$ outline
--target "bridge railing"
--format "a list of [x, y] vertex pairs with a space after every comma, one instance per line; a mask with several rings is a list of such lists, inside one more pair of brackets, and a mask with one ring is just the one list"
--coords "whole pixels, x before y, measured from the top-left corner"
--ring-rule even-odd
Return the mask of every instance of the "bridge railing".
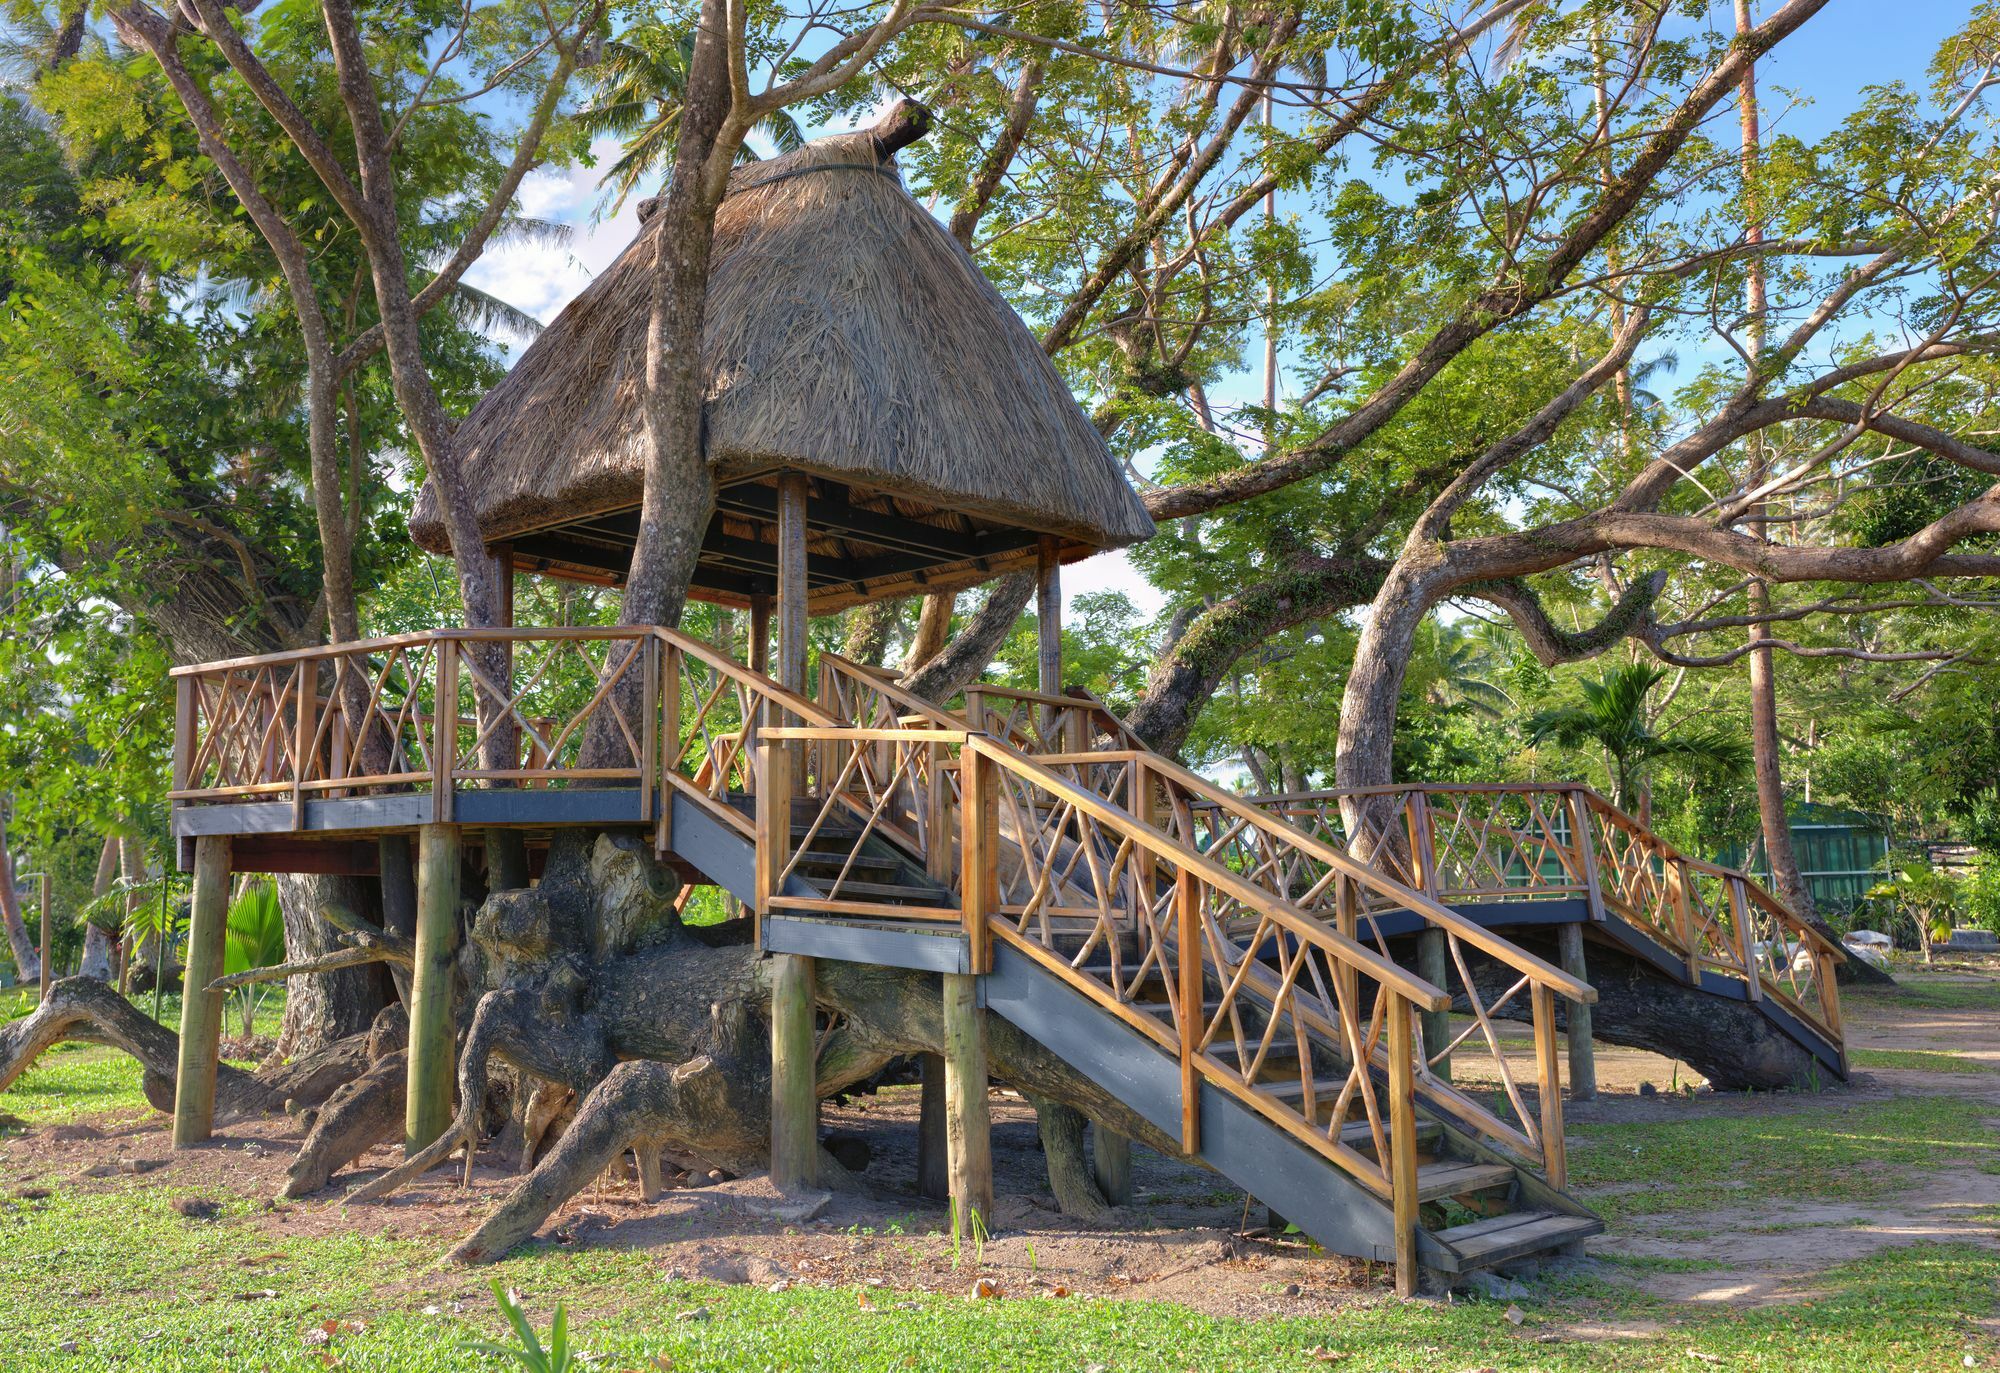
[[1410, 784], [1292, 793], [1250, 798], [1252, 804], [1387, 871], [1440, 902], [1461, 908], [1492, 902], [1581, 898], [1593, 919], [1613, 915], [1642, 929], [1681, 963], [1690, 982], [1709, 972], [1738, 980], [1751, 999], [1769, 996], [1835, 1042], [1842, 1035], [1835, 970], [1845, 955], [1749, 875], [1690, 857], [1585, 785], [1527, 784]]

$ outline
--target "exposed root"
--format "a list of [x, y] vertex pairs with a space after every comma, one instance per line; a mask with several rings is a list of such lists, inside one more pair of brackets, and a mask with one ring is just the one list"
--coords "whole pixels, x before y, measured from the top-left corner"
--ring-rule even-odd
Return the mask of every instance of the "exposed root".
[[[4, 1091], [45, 1051], [62, 1041], [77, 1040], [110, 1045], [132, 1056], [143, 1066], [146, 1096], [157, 1107], [170, 1111], [178, 1056], [178, 1036], [141, 1012], [109, 985], [94, 978], [74, 977], [53, 983], [45, 1001], [29, 1016], [0, 1027], [0, 1091]], [[220, 1120], [278, 1111], [286, 1100], [284, 1091], [225, 1063], [218, 1068], [216, 1116]]]
[[1035, 1095], [1029, 1098], [1036, 1110], [1050, 1186], [1063, 1215], [1094, 1222], [1108, 1218], [1110, 1208], [1093, 1175], [1085, 1145], [1086, 1116], [1067, 1104]]
[[366, 1072], [334, 1093], [314, 1117], [312, 1127], [290, 1169], [283, 1196], [296, 1199], [324, 1187], [336, 1172], [379, 1143], [394, 1137], [403, 1125], [407, 1074], [407, 1018], [400, 1007], [389, 1007], [379, 1014], [367, 1040], [371, 1064]]
[[479, 1263], [495, 1260], [532, 1235], [560, 1205], [584, 1188], [628, 1150], [644, 1142], [656, 1152], [663, 1145], [688, 1149], [741, 1169], [754, 1167], [766, 1142], [755, 1133], [745, 1133], [740, 1122], [758, 1112], [740, 1099], [739, 1078], [705, 1055], [674, 1068], [646, 1060], [621, 1063], [587, 1096], [574, 1122], [527, 1180], [469, 1237], [451, 1252], [458, 1262]]

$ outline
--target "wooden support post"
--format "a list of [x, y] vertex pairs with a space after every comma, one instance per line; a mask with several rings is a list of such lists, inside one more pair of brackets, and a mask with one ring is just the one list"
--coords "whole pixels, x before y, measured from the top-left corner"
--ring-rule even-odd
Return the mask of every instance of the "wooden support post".
[[1414, 1096], [1414, 1048], [1410, 1005], [1402, 996], [1384, 990], [1390, 1001], [1387, 1014], [1389, 1037], [1390, 1163], [1397, 1292], [1404, 1298], [1417, 1296], [1419, 1281], [1416, 1236], [1418, 1216], [1417, 1143]]
[[458, 945], [461, 839], [457, 826], [430, 823], [419, 830], [417, 922], [407, 1073], [405, 1156], [414, 1155], [437, 1139], [451, 1123], [456, 1066], [452, 976]]
[[42, 872], [39, 877], [40, 928], [39, 991], [42, 1000], [46, 1000], [53, 977], [51, 878], [50, 873]]
[[196, 840], [191, 921], [185, 970], [172, 1139], [174, 1149], [183, 1149], [207, 1140], [212, 1133], [222, 1013], [223, 993], [210, 990], [210, 984], [223, 973], [231, 858], [228, 837], [204, 835]]
[[[1200, 1151], [1200, 1076], [1198, 1062], [1204, 1025], [1205, 980], [1201, 924], [1202, 884], [1193, 873], [1183, 868], [1177, 875], [1175, 889], [1177, 999], [1180, 1004], [1180, 1043], [1182, 1103], [1181, 1142], [1183, 1152], [1192, 1156]], [[1129, 1141], [1124, 1162], [1124, 1183], [1129, 1193]]]
[[1741, 877], [1732, 876], [1726, 879], [1732, 922], [1737, 936], [1738, 954], [1744, 973], [1746, 999], [1754, 1004], [1762, 999], [1761, 975], [1751, 923], [1748, 898]]
[[[1426, 925], [1417, 936], [1417, 974], [1440, 989], [1447, 989], [1450, 972], [1446, 932], [1438, 927]], [[1437, 1060], [1430, 1065], [1430, 1072], [1448, 1082], [1451, 1075], [1450, 1054], [1439, 1054], [1451, 1041], [1451, 1024], [1449, 1009], [1420, 1011], [1424, 1053]]]
[[[817, 1184], [818, 1110], [816, 1087], [815, 964], [810, 957], [782, 953], [772, 957], [772, 1183], [781, 1191], [803, 1190]], [[806, 531], [809, 482], [803, 473], [785, 472], [778, 477], [776, 676], [780, 684], [802, 695], [806, 693], [808, 610]], [[759, 814], [778, 854], [790, 848], [791, 796], [803, 780], [797, 744], [779, 745], [764, 745], [768, 791], [760, 797]], [[766, 901], [774, 894], [781, 859], [769, 859], [760, 894]], [[783, 785], [769, 786], [769, 780], [783, 773]]]
[[1555, 1036], [1553, 991], [1541, 982], [1532, 987], [1533, 1028], [1539, 1082], [1540, 1114], [1545, 1174], [1549, 1185], [1559, 1190], [1566, 1188], [1566, 1143], [1564, 1133], [1562, 1086]]
[[[1061, 695], [1063, 686], [1062, 643], [1061, 632], [1062, 608], [1059, 553], [1060, 542], [1056, 537], [1043, 535], [1038, 544], [1036, 595], [1038, 628], [1037, 637], [1038, 690], [1047, 696]], [[1067, 748], [1068, 744], [1055, 737], [1063, 721], [1056, 707], [1041, 704], [1038, 708], [1042, 721], [1044, 738], [1055, 748]]]
[[950, 1194], [954, 1205], [954, 1233], [960, 1240], [971, 1235], [970, 1215], [977, 1213], [983, 1225], [992, 1225], [993, 1191], [987, 1063], [984, 1012], [976, 1005], [976, 978], [965, 974], [942, 975], [947, 1143], [950, 1161]]
[[[1593, 1034], [1593, 1012], [1590, 1004], [1571, 1000], [1566, 1009], [1568, 1055], [1572, 1096], [1577, 1100], [1593, 1100], [1597, 1094]], [[1558, 946], [1563, 970], [1580, 981], [1588, 982], [1588, 971], [1581, 923], [1569, 923], [1558, 927]]]
[[949, 1153], [946, 1124], [946, 1069], [942, 1056], [928, 1053], [920, 1056], [921, 1076], [920, 1114], [917, 1159], [917, 1189], [920, 1195], [930, 1200], [943, 1201], [950, 1195], [949, 1170]]
[[798, 955], [772, 955], [772, 1123], [771, 1182], [780, 1192], [795, 1193], [818, 1185], [818, 1155], [814, 959]]
[[1570, 791], [1569, 801], [1574, 844], [1577, 857], [1579, 879], [1584, 885], [1587, 904], [1591, 920], [1601, 921], [1606, 918], [1602, 883], [1596, 859], [1596, 847], [1593, 836], [1591, 812], [1587, 798], [1581, 788]]
[[772, 612], [771, 599], [767, 596], [758, 595], [751, 598], [747, 650], [748, 666], [754, 671], [767, 674], [769, 669], [770, 634]]

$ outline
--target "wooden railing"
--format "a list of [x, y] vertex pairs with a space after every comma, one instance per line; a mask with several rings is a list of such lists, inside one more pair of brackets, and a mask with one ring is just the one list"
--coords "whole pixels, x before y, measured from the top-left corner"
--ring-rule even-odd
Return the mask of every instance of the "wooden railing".
[[834, 725], [815, 703], [732, 661], [702, 641], [665, 628], [641, 627], [438, 630], [177, 669], [176, 751], [171, 801], [177, 805], [279, 800], [293, 803], [293, 828], [303, 828], [308, 799], [429, 794], [435, 821], [452, 820], [454, 797], [468, 790], [630, 785], [638, 790], [639, 820], [666, 828], [669, 808], [654, 803], [677, 789], [747, 834], [755, 823], [730, 800], [755, 792], [754, 732], [767, 719]]
[[[1168, 841], [1176, 853], [1198, 855], [1271, 900], [1325, 922], [1326, 910], [1336, 910], [1335, 930], [1351, 941], [1373, 940], [1375, 956], [1387, 962], [1388, 946], [1379, 929], [1361, 927], [1364, 913], [1394, 909], [1444, 933], [1449, 956], [1441, 985], [1472, 1015], [1472, 1025], [1455, 1035], [1419, 1032], [1413, 1055], [1414, 1089], [1428, 1107], [1545, 1172], [1559, 1187], [1566, 1172], [1554, 1045], [1556, 996], [1594, 1002], [1594, 989], [1459, 914], [1403, 879], [1396, 867], [1352, 858], [1345, 847], [1317, 838], [1144, 748], [1130, 726], [1085, 692], [1060, 696], [984, 685], [967, 688], [962, 718], [910, 696], [873, 670], [839, 659], [821, 661], [823, 700], [829, 671], [850, 680], [836, 688], [840, 701], [879, 701], [875, 720], [907, 719], [933, 729], [977, 723], [992, 745], [1028, 760]], [[1024, 935], [1030, 922], [1038, 939], [1051, 942], [1079, 922], [1107, 931], [1096, 944], [1110, 953], [1107, 912], [1124, 912], [1129, 922], [1161, 891], [1145, 846], [1123, 847], [1104, 835], [1079, 833], [1074, 807], [1038, 812], [1023, 798], [1002, 796], [1001, 825], [1009, 866], [1000, 870], [999, 913]], [[1257, 907], [1212, 904], [1206, 915], [1245, 971], [1242, 991], [1280, 992], [1286, 958], [1296, 953]], [[1502, 1044], [1497, 1021], [1517, 999], [1534, 1026], [1536, 1091], [1531, 1099]], [[1501, 1091], [1492, 1105], [1453, 1086], [1446, 1076], [1451, 1058], [1484, 1051]], [[1473, 977], [1470, 949], [1512, 971], [1512, 985], [1491, 990]], [[1152, 965], [1113, 960], [1105, 984], [1115, 997]], [[1340, 1043], [1340, 1022], [1330, 1007], [1317, 1027]]]
[[1837, 1044], [1842, 1030], [1835, 970], [1845, 955], [1749, 875], [1690, 857], [1589, 788], [1578, 784], [1409, 784], [1250, 798], [1251, 803], [1334, 846], [1361, 855], [1439, 901], [1465, 907], [1488, 902], [1582, 898], [1593, 919], [1613, 915], [1639, 927], [1681, 961], [1690, 982], [1710, 971], [1739, 980], [1750, 1000], [1768, 996]]
[[[864, 832], [891, 834], [922, 816], [930, 872], [957, 893], [957, 910], [921, 909], [914, 918], [957, 918], [968, 933], [975, 971], [990, 970], [993, 943], [1003, 941], [1089, 997], [1180, 1062], [1183, 1088], [1182, 1145], [1199, 1151], [1198, 1085], [1210, 1081], [1325, 1156], [1377, 1194], [1396, 1201], [1405, 1232], [1414, 1224], [1416, 1145], [1413, 1102], [1420, 1065], [1410, 1015], [1447, 1005], [1446, 993], [1135, 815], [1121, 800], [1065, 777], [1068, 756], [1032, 758], [1000, 739], [926, 723], [904, 727], [771, 728], [760, 739], [767, 805], [780, 794], [799, 747], [813, 749], [826, 795], [805, 837], [772, 853], [765, 880], [773, 908], [867, 914], [866, 903], [782, 897], [782, 880], [817, 826], [862, 815]], [[1247, 945], [1232, 933], [1248, 921], [1256, 928]], [[1089, 760], [1145, 765], [1140, 756]]]

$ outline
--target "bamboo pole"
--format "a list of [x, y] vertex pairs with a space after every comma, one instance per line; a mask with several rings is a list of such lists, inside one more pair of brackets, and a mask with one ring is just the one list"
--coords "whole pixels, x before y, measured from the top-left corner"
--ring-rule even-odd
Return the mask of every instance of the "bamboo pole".
[[230, 842], [227, 836], [201, 836], [196, 840], [192, 911], [184, 984], [171, 1147], [181, 1150], [207, 1140], [212, 1135], [223, 996], [208, 987], [223, 971], [230, 878]]
[[456, 1061], [451, 976], [457, 952], [461, 835], [456, 825], [428, 824], [420, 828], [416, 947], [407, 1075], [405, 1156], [413, 1155], [435, 1141], [451, 1122]]

